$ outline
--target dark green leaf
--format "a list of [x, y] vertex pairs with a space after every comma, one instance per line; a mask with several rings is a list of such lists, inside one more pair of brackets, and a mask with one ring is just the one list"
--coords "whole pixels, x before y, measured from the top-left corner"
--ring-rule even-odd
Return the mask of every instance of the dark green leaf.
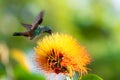
[[84, 76], [83, 75], [81, 80], [103, 80], [103, 79], [95, 74], [88, 74]]

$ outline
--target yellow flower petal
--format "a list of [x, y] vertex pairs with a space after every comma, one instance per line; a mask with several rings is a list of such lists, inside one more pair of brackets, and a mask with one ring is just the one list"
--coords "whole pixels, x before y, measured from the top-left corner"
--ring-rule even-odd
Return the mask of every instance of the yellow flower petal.
[[37, 46], [35, 49], [35, 53], [36, 53], [35, 59], [38, 65], [38, 67], [39, 67], [43, 70], [47, 72], [53, 72], [57, 74], [61, 73], [66, 74], [73, 75], [73, 71], [76, 71], [80, 73], [87, 73], [87, 69], [86, 66], [89, 62], [90, 64], [90, 58], [87, 52], [83, 46], [79, 45], [79, 42], [75, 41], [77, 40], [72, 37], [72, 36], [64, 34], [54, 33], [54, 34], [44, 37], [43, 39], [38, 41]]

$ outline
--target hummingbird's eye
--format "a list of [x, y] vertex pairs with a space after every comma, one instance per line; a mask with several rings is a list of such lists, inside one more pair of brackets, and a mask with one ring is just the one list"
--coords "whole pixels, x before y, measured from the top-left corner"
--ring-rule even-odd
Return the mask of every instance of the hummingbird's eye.
[[47, 28], [46, 30], [45, 28], [45, 32], [49, 33], [50, 35], [52, 32], [52, 30]]
[[50, 35], [52, 32], [52, 30], [50, 29], [47, 31]]
[[44, 26], [42, 30], [44, 32], [51, 34], [52, 32], [51, 28], [47, 26]]

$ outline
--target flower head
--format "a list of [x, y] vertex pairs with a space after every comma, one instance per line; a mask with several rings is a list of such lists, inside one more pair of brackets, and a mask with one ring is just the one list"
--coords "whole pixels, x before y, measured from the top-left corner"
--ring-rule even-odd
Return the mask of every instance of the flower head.
[[67, 74], [72, 76], [74, 71], [76, 71], [80, 73], [87, 73], [87, 69], [86, 66], [89, 62], [90, 64], [90, 59], [88, 54], [83, 46], [79, 45], [79, 41], [78, 43], [72, 36], [64, 34], [54, 33], [54, 34], [44, 37], [43, 39], [38, 41], [37, 46], [35, 49], [35, 54], [36, 52], [35, 59], [36, 60], [38, 67], [39, 67], [43, 70], [50, 73], [50, 72], [53, 73], [59, 74], [60, 73]]

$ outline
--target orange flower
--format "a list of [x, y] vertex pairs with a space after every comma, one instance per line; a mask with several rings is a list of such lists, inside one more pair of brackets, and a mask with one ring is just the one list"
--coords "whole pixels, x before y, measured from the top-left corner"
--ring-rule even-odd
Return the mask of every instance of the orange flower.
[[87, 73], [87, 69], [86, 66], [89, 62], [90, 64], [90, 58], [88, 54], [83, 46], [79, 45], [79, 41], [78, 43], [74, 38], [69, 35], [63, 34], [55, 33], [49, 36], [44, 37], [43, 39], [38, 41], [37, 46], [35, 49], [35, 53], [36, 53], [35, 57], [35, 61], [37, 62], [39, 68], [40, 68], [46, 72], [50, 73], [54, 73], [58, 74], [61, 73], [66, 74], [70, 76], [72, 76], [74, 71], [76, 71], [80, 73]]

